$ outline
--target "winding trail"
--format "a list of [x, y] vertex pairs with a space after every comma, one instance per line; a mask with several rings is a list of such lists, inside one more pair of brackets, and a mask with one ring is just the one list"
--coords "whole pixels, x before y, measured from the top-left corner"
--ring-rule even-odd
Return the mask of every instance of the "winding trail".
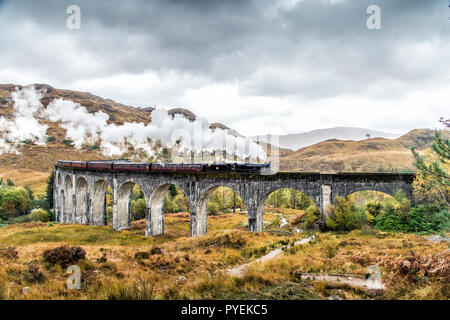
[[[355, 286], [365, 288], [371, 290], [384, 290], [386, 289], [385, 285], [381, 282], [381, 279], [367, 279], [359, 277], [354, 276], [336, 275], [328, 275], [318, 274], [306, 273], [301, 275], [301, 279], [305, 280], [322, 281], [326, 281], [338, 283], [343, 283], [351, 286]], [[256, 263], [264, 263], [275, 258], [284, 251], [282, 250], [290, 247], [290, 245], [286, 245], [276, 249], [270, 252], [262, 257], [248, 263], [240, 265], [236, 267], [230, 269], [226, 269], [226, 274], [236, 277], [242, 277], [247, 269], [252, 265]], [[309, 237], [295, 242], [294, 246], [308, 243], [316, 237], [313, 235]]]
[[[245, 270], [253, 264], [256, 263], [264, 263], [276, 257], [284, 251], [282, 250], [290, 247], [290, 245], [287, 245], [280, 248], [278, 248], [270, 252], [262, 257], [248, 263], [230, 269], [226, 269], [226, 273], [232, 276], [239, 277], [243, 276]], [[313, 235], [309, 237], [295, 242], [294, 245], [299, 245], [308, 243], [313, 239], [316, 237]]]
[[384, 284], [379, 280], [375, 280], [367, 279], [359, 277], [352, 276], [334, 275], [326, 275], [318, 274], [306, 273], [301, 275], [301, 279], [305, 280], [326, 281], [337, 283], [343, 283], [352, 286], [356, 286], [364, 288], [371, 290], [385, 290], [386, 288]]

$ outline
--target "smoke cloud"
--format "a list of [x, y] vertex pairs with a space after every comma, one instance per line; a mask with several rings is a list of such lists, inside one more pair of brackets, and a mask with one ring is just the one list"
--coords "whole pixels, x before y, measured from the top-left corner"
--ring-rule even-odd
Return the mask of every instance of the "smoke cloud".
[[[75, 148], [79, 149], [86, 145], [98, 145], [105, 156], [119, 156], [127, 152], [131, 145], [135, 151], [145, 152], [149, 157], [154, 156], [156, 144], [160, 143], [174, 150], [175, 155], [190, 155], [192, 150], [196, 159], [202, 161], [202, 155], [211, 153], [220, 154], [222, 161], [235, 161], [236, 156], [241, 161], [246, 158], [266, 160], [267, 156], [263, 148], [249, 138], [232, 136], [228, 131], [218, 128], [210, 129], [207, 120], [199, 118], [192, 122], [181, 115], [170, 116], [165, 109], [155, 109], [151, 114], [151, 122], [147, 124], [136, 122], [126, 122], [122, 125], [108, 124], [109, 116], [102, 111], [91, 113], [84, 106], [69, 100], [55, 99], [45, 108], [40, 101], [45, 93], [39, 91], [32, 85], [12, 93], [14, 113], [12, 120], [0, 116], [0, 153], [9, 152], [17, 152], [15, 146], [25, 143], [45, 144], [48, 126], [38, 120], [49, 120], [53, 122], [59, 122], [60, 126], [66, 130], [66, 138], [72, 140]], [[222, 157], [225, 150], [227, 157]]]

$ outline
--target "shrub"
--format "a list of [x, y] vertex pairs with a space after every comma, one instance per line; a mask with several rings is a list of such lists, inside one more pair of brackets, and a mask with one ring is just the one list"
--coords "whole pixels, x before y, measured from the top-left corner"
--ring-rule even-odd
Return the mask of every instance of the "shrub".
[[62, 267], [66, 267], [80, 260], [85, 260], [86, 253], [84, 249], [80, 247], [61, 246], [51, 249], [45, 250], [43, 253], [43, 257], [46, 262], [53, 265], [58, 264], [62, 266]]
[[12, 224], [21, 223], [31, 222], [30, 215], [22, 215], [17, 217], [8, 219], [7, 222], [8, 224]]
[[50, 215], [48, 212], [42, 209], [35, 209], [29, 214], [30, 218], [31, 221], [35, 221], [46, 222], [50, 221], [51, 216]]
[[373, 201], [369, 201], [365, 204], [364, 208], [366, 212], [374, 217], [375, 217], [379, 214], [380, 214], [383, 207], [382, 203], [376, 200], [371, 200]]
[[30, 139], [26, 139], [21, 142], [24, 144], [32, 144], [33, 141]]
[[135, 260], [149, 259], [148, 258], [150, 257], [150, 253], [148, 252], [143, 251], [141, 252], [136, 252], [134, 256]]
[[73, 140], [67, 139], [65, 139], [62, 141], [63, 143], [64, 144], [71, 147], [73, 146]]
[[219, 206], [214, 202], [209, 202], [207, 208], [208, 212], [211, 214], [216, 214], [219, 210]]
[[54, 136], [48, 136], [46, 139], [47, 142], [51, 142], [56, 140]]
[[82, 147], [82, 149], [86, 149], [93, 150], [100, 149], [100, 147], [99, 146], [95, 144], [93, 145], [87, 144], [83, 144]]
[[162, 249], [158, 247], [152, 247], [151, 251], [150, 249], [150, 254], [152, 255], [159, 254], [163, 254], [163, 249]]
[[28, 267], [28, 271], [24, 274], [24, 280], [28, 282], [29, 283], [41, 283], [45, 282], [46, 278], [44, 274], [39, 270], [39, 266], [35, 265], [31, 265]]
[[0, 248], [0, 258], [4, 258], [6, 259], [13, 260], [18, 258], [18, 253], [14, 247], [10, 246], [8, 247], [6, 247]]
[[306, 209], [306, 213], [304, 223], [304, 227], [308, 229], [314, 228], [315, 224], [317, 221], [320, 213], [316, 205], [312, 204]]
[[325, 243], [325, 253], [327, 258], [331, 259], [336, 255], [337, 251], [337, 247], [334, 242], [333, 242], [330, 241]]
[[373, 226], [371, 225], [366, 225], [362, 226], [360, 233], [362, 235], [376, 235], [376, 232]]
[[330, 206], [329, 210], [329, 214], [326, 221], [326, 226], [330, 229], [340, 231], [348, 231], [361, 228], [368, 221], [368, 217], [363, 209], [358, 207], [347, 198], [340, 197], [336, 197], [334, 206]]
[[50, 206], [47, 200], [43, 199], [39, 199], [37, 200], [33, 200], [32, 203], [32, 208], [40, 209], [44, 209], [44, 210], [48, 211], [50, 210]]

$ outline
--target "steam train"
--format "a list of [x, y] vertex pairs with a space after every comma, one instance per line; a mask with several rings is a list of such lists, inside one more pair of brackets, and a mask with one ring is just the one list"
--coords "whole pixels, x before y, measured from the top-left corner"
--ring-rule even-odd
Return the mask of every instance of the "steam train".
[[65, 168], [85, 169], [92, 170], [124, 171], [145, 172], [226, 172], [249, 173], [259, 173], [270, 169], [270, 164], [231, 163], [211, 164], [195, 164], [173, 163], [155, 163], [133, 162], [125, 160], [106, 160], [84, 161], [76, 161], [58, 160], [57, 166]]

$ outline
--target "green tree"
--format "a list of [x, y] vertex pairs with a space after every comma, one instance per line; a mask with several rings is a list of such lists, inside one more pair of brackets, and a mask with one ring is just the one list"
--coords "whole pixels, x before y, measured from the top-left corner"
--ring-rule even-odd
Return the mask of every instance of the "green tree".
[[448, 193], [445, 192], [448, 187], [450, 187], [450, 183], [448, 169], [450, 158], [450, 142], [448, 139], [444, 139], [440, 133], [436, 129], [431, 147], [433, 152], [436, 157], [426, 159], [421, 155], [416, 152], [414, 147], [411, 148], [415, 160], [414, 164], [417, 168], [423, 179], [427, 181], [428, 184], [438, 190], [447, 206], [450, 206], [448, 198]]
[[327, 208], [327, 212], [328, 216], [326, 221], [326, 225], [329, 229], [333, 230], [342, 231], [348, 231], [361, 228], [365, 224], [368, 222], [368, 218], [365, 212], [362, 208], [357, 207], [352, 201], [345, 197], [341, 197], [337, 196], [335, 200], [335, 204], [331, 205]]
[[34, 197], [33, 191], [31, 189], [29, 185], [25, 185], [24, 188], [28, 193], [28, 195], [31, 201], [34, 201], [35, 200]]
[[378, 216], [382, 211], [383, 206], [382, 203], [376, 200], [370, 200], [372, 201], [368, 201], [364, 206], [364, 209], [366, 212], [367, 213], [374, 217]]
[[133, 200], [144, 199], [144, 195], [142, 191], [138, 185], [136, 184], [135, 184], [132, 190], [131, 197], [130, 199]]
[[384, 199], [382, 205], [383, 207], [381, 211], [375, 218], [375, 227], [378, 229], [388, 231], [403, 231], [405, 230], [404, 226], [408, 223], [410, 216], [411, 207], [410, 202], [403, 191], [397, 191], [393, 197]]
[[9, 179], [7, 179], [6, 184], [8, 186], [14, 186], [14, 183]]
[[315, 204], [311, 204], [306, 210], [304, 221], [304, 227], [310, 229], [314, 227], [318, 219], [320, 214], [319, 210]]
[[286, 207], [287, 201], [287, 199], [285, 189], [278, 189], [270, 194], [266, 202], [273, 206], [278, 208], [285, 207]]
[[48, 207], [52, 209], [54, 205], [53, 202], [53, 194], [54, 176], [54, 172], [53, 170], [47, 180], [46, 190], [45, 199], [47, 201], [48, 205]]
[[139, 198], [139, 199], [131, 201], [131, 214], [133, 222], [135, 220], [145, 219], [146, 207], [146, 203], [144, 199], [143, 198]]
[[210, 214], [214, 214], [218, 213], [219, 209], [219, 207], [217, 203], [215, 202], [209, 202], [207, 206], [207, 209]]
[[176, 197], [178, 194], [178, 188], [174, 185], [170, 185], [169, 190], [169, 194], [172, 199]]
[[167, 192], [164, 197], [164, 201], [163, 206], [164, 213], [171, 213], [178, 212], [179, 208], [176, 202], [172, 199], [171, 198], [168, 192]]
[[26, 214], [31, 208], [31, 201], [28, 196], [28, 192], [24, 188], [20, 187], [0, 187], [0, 204], [2, 215], [2, 219], [7, 219], [11, 217], [15, 217]]

